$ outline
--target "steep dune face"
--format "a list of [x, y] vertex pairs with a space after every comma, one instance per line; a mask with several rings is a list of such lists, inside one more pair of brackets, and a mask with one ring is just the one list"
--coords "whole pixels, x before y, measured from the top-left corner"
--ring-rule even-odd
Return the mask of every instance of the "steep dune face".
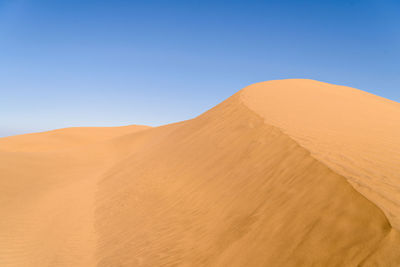
[[[0, 216], [5, 219], [0, 221], [0, 266], [359, 266], [400, 266], [400, 233], [393, 228], [375, 200], [361, 194], [348, 183], [349, 178], [316, 156], [316, 152], [299, 141], [277, 122], [291, 115], [282, 103], [282, 117], [268, 121], [262, 106], [254, 97], [264, 98], [264, 90], [257, 88], [243, 90], [216, 107], [192, 120], [154, 128], [136, 126], [121, 128], [76, 128], [0, 139]], [[396, 112], [396, 103], [387, 102], [390, 107], [386, 112]], [[307, 122], [303, 130], [308, 137]], [[376, 184], [369, 184], [372, 190]], [[382, 174], [379, 168], [375, 172]]]
[[280, 80], [254, 84], [244, 89], [241, 95], [242, 101], [251, 109], [261, 116], [267, 124], [276, 126], [296, 140], [301, 145], [311, 152], [314, 157], [328, 166], [336, 172], [346, 177], [351, 184], [360, 192], [380, 207], [385, 213], [394, 227], [400, 230], [400, 104], [350, 87], [340, 86], [309, 80]]
[[400, 254], [397, 248], [400, 243], [399, 234], [390, 225], [383, 213], [373, 204], [353, 189], [342, 176], [338, 175], [316, 160], [304, 149], [276, 128], [265, 124], [262, 119], [241, 103], [238, 94], [221, 105], [193, 120], [147, 131], [164, 135], [160, 142], [148, 144], [112, 168], [99, 183], [99, 192], [97, 196], [96, 227], [99, 237], [98, 257], [100, 266], [309, 266], [351, 266], [375, 264], [394, 266], [400, 263]]

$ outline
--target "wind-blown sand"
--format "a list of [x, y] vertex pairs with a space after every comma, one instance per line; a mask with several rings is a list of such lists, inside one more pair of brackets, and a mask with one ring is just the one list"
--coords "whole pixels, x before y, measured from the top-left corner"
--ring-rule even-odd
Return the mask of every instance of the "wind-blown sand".
[[0, 139], [0, 266], [374, 266], [400, 266], [399, 201], [400, 104], [347, 87], [341, 87], [308, 80], [284, 80], [255, 84], [241, 91], [211, 110], [191, 120], [159, 127], [134, 126], [110, 128], [72, 128]]

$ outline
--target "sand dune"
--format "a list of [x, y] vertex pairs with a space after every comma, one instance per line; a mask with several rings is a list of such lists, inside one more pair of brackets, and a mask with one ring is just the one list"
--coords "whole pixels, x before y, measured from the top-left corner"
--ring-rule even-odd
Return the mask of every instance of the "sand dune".
[[400, 230], [400, 104], [350, 87], [340, 86], [309, 80], [285, 80], [283, 81], [271, 81], [252, 85], [246, 88], [241, 95], [244, 103], [262, 117], [266, 123], [277, 126], [312, 153], [314, 157], [328, 166], [336, 172], [345, 176], [356, 189], [370, 199], [384, 211], [394, 227]]
[[305, 80], [285, 80], [256, 84], [244, 89], [216, 107], [192, 120], [153, 128], [138, 126], [110, 128], [73, 128], [0, 139], [0, 216], [5, 219], [0, 221], [0, 266], [400, 266], [400, 235], [397, 229], [400, 214], [397, 203], [400, 183], [398, 178], [399, 128], [399, 104], [354, 89]]
[[0, 266], [95, 266], [94, 252], [96, 247], [96, 238], [94, 226], [95, 194], [97, 187], [97, 181], [104, 171], [111, 167], [117, 157], [107, 143], [108, 139], [130, 132], [134, 132], [149, 128], [141, 126], [130, 126], [128, 127], [102, 128], [71, 128], [42, 133], [17, 136], [0, 139], [0, 218]]

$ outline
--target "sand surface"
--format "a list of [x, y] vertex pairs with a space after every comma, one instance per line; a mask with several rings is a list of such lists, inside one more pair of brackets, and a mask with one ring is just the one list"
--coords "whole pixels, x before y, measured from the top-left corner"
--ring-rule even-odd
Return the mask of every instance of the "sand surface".
[[244, 89], [219, 105], [194, 119], [159, 127], [132, 126], [109, 128], [70, 128], [41, 133], [0, 138], [0, 266], [400, 266], [400, 235], [398, 229], [399, 160], [399, 104], [354, 89], [305, 80], [285, 80], [256, 84]]
[[385, 213], [394, 227], [400, 230], [400, 104], [353, 88], [328, 84], [311, 80], [299, 80], [272, 81], [255, 84], [244, 89], [241, 95], [244, 102], [247, 106], [263, 117], [266, 123], [276, 126], [295, 140], [302, 146], [311, 152], [314, 157], [328, 166], [336, 172], [346, 177], [351, 184], [360, 192], [380, 207]]

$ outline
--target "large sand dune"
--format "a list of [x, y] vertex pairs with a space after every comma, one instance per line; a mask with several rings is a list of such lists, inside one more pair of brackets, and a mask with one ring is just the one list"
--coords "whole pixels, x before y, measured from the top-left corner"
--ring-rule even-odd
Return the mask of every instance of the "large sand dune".
[[243, 90], [242, 99], [246, 105], [256, 112], [269, 124], [277, 126], [311, 152], [313, 156], [340, 174], [345, 176], [356, 189], [379, 206], [385, 213], [395, 228], [400, 229], [400, 104], [356, 89], [309, 80], [286, 80], [284, 81], [271, 81], [252, 85]]
[[241, 91], [211, 110], [192, 120], [153, 128], [138, 126], [107, 128], [73, 128], [0, 139], [0, 266], [400, 266], [399, 199], [400, 104], [353, 89], [305, 80], [285, 80], [256, 84]]

